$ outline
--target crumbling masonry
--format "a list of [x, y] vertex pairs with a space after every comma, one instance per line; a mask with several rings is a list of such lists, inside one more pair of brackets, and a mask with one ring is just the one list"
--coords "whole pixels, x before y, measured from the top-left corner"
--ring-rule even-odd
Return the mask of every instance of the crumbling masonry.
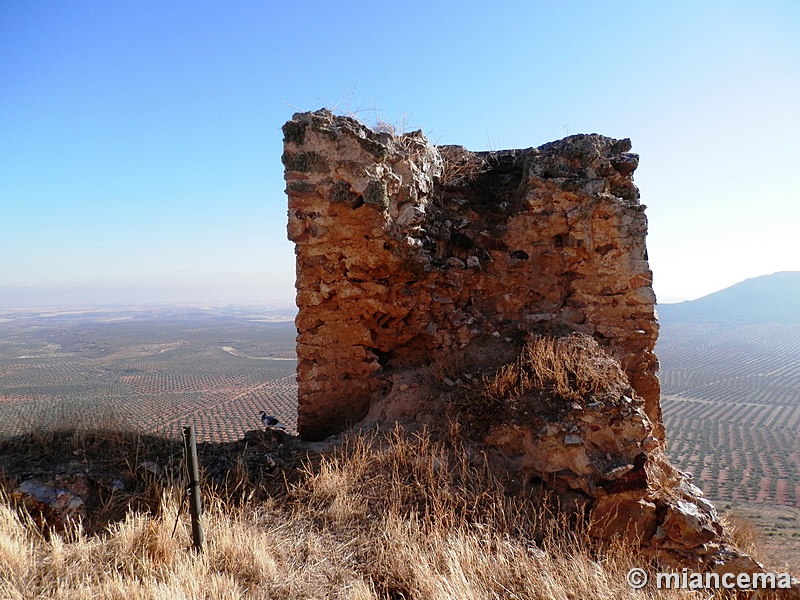
[[375, 399], [387, 391], [392, 370], [438, 364], [457, 355], [475, 361], [488, 356], [511, 357], [527, 333], [544, 329], [586, 332], [617, 355], [634, 389], [645, 401], [645, 412], [663, 438], [657, 377], [655, 300], [645, 246], [647, 222], [632, 175], [639, 161], [629, 142], [596, 135], [575, 135], [537, 148], [474, 153], [457, 146], [433, 147], [419, 131], [399, 136], [374, 131], [355, 120], [323, 111], [297, 114], [283, 127], [285, 146], [283, 158], [289, 203], [288, 236], [297, 246], [299, 433], [310, 440], [325, 437], [364, 417]]

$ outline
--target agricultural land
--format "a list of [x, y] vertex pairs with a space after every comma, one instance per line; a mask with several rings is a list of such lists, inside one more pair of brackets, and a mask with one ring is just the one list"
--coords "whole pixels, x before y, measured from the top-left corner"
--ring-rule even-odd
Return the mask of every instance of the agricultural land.
[[43, 428], [95, 425], [118, 430], [179, 435], [181, 426], [194, 423], [200, 441], [223, 442], [242, 438], [245, 431], [260, 428], [259, 409], [275, 415], [292, 431], [296, 424], [295, 329], [289, 314], [227, 309], [171, 309], [48, 313], [7, 313], [0, 323], [0, 438]]
[[763, 536], [761, 546], [777, 555], [800, 557], [800, 324], [761, 320], [755, 308], [753, 322], [738, 322], [734, 319], [680, 321], [669, 310], [661, 311], [661, 329], [656, 350], [661, 363], [662, 406], [668, 443], [667, 452], [676, 466], [694, 474], [697, 485], [723, 510], [731, 510], [754, 523]]
[[[199, 441], [222, 443], [244, 438], [245, 432], [261, 428], [259, 409], [275, 415], [293, 432], [296, 426], [295, 337], [293, 314], [237, 309], [165, 309], [35, 313], [8, 312], [0, 316], [0, 439], [44, 429], [91, 426], [179, 437], [181, 425], [195, 423]], [[696, 482], [724, 513], [728, 509], [752, 522], [762, 537], [762, 547], [782, 563], [787, 555], [800, 557], [800, 324], [679, 322], [663, 317], [657, 351], [661, 363], [662, 403], [670, 457], [679, 468], [694, 473]]]

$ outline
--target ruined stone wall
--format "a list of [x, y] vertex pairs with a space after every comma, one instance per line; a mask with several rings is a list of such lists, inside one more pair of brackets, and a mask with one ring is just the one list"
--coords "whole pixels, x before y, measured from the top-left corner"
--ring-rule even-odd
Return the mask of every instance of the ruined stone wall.
[[652, 353], [658, 333], [645, 242], [647, 222], [632, 175], [639, 162], [628, 141], [593, 135], [576, 135], [535, 148], [475, 154], [457, 146], [433, 147], [419, 131], [401, 136], [373, 131], [356, 121], [324, 110], [297, 114], [283, 127], [285, 147], [283, 158], [289, 203], [288, 237], [296, 244], [297, 261], [299, 432], [304, 438], [319, 439], [363, 418], [372, 403], [391, 386], [391, 373], [400, 369], [440, 364], [453, 358], [485, 366], [513, 359], [529, 333], [576, 331], [587, 333], [616, 354], [635, 391], [645, 399], [645, 411], [662, 438], [656, 356]]

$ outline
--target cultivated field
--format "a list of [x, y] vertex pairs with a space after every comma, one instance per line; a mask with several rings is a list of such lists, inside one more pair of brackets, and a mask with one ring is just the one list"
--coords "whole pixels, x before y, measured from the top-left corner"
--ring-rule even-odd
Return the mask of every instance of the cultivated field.
[[[207, 310], [160, 314], [116, 313], [33, 315], [5, 314], [0, 324], [0, 437], [40, 428], [92, 423], [130, 430], [179, 434], [181, 425], [195, 423], [200, 440], [220, 442], [241, 438], [245, 431], [260, 428], [259, 409], [276, 415], [293, 431], [296, 423], [295, 330], [292, 322], [266, 322], [249, 313], [223, 313]], [[663, 323], [657, 351], [662, 364], [663, 405], [671, 458], [682, 468], [692, 472], [709, 497], [725, 503], [770, 503], [800, 508], [800, 325], [723, 325], [696, 323]]]
[[661, 362], [662, 402], [670, 456], [681, 468], [693, 472], [700, 485], [712, 499], [733, 503], [771, 503], [800, 508], [800, 324], [754, 324], [662, 323], [657, 352]]
[[9, 436], [39, 428], [95, 423], [128, 430], [179, 435], [181, 426], [194, 422], [200, 440], [220, 442], [241, 438], [246, 430], [261, 428], [259, 409], [276, 415], [293, 431], [296, 423], [295, 340], [296, 331], [293, 322], [262, 322], [247, 314], [222, 314], [212, 311], [192, 311], [185, 314], [108, 313], [47, 315], [8, 315], [0, 325], [0, 436]]

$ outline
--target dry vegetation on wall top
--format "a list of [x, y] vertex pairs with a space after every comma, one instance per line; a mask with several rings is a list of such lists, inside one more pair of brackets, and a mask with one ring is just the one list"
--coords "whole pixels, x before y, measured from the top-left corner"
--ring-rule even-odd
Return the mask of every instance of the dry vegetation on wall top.
[[[580, 523], [568, 523], [543, 502], [528, 495], [510, 495], [495, 475], [470, 463], [458, 443], [435, 442], [428, 433], [406, 434], [398, 430], [386, 434], [344, 438], [339, 446], [321, 456], [278, 434], [254, 432], [247, 445], [214, 448], [214, 452], [226, 453], [234, 467], [214, 485], [207, 475], [203, 487], [206, 545], [202, 555], [189, 551], [190, 531], [185, 508], [180, 511], [182, 485], [165, 474], [152, 478], [139, 493], [153, 500], [115, 518], [96, 535], [76, 523], [46, 535], [5, 496], [0, 504], [0, 597], [12, 599], [45, 598], [114, 598], [128, 600], [158, 598], [383, 598], [450, 599], [454, 598], [593, 599], [698, 598], [688, 591], [630, 590], [624, 576], [631, 566], [645, 566], [633, 547], [611, 542], [600, 546]], [[277, 451], [281, 443], [285, 478], [255, 474], [253, 457]], [[113, 459], [120, 460], [133, 449], [110, 445], [104, 457], [87, 449], [90, 469]], [[78, 436], [55, 439], [51, 451], [67, 452], [74, 444], [102, 446], [100, 438]], [[207, 446], [204, 451], [206, 476], [213, 466]]]

